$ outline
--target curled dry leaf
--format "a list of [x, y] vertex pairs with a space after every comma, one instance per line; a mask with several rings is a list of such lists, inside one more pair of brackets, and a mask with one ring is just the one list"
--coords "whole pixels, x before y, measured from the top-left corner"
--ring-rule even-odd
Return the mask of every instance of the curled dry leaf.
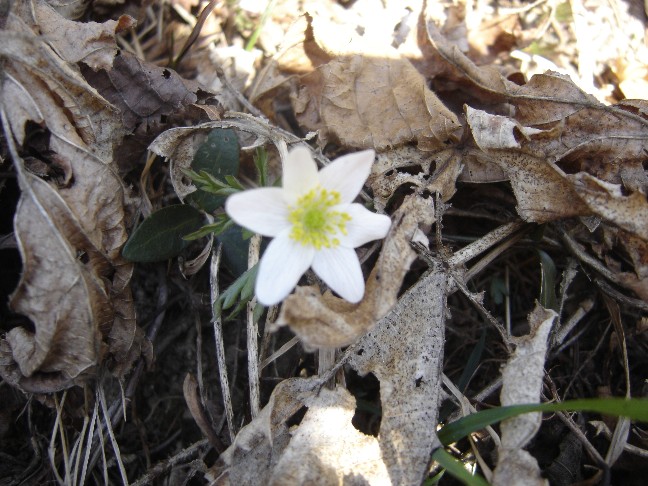
[[[516, 343], [516, 350], [505, 366], [502, 373], [502, 387], [500, 398], [502, 406], [530, 403], [539, 403], [544, 375], [544, 366], [548, 347], [547, 342], [554, 321], [557, 315], [554, 311], [545, 309], [538, 304], [528, 318], [530, 329], [530, 335], [511, 339]], [[541, 413], [529, 413], [505, 420], [501, 423], [501, 445], [498, 451], [498, 462], [492, 479], [493, 485], [547, 485], [547, 481], [541, 477], [537, 461], [523, 449], [535, 435], [540, 425]]]
[[221, 121], [216, 121], [205, 123], [189, 128], [176, 128], [167, 130], [158, 136], [148, 148], [153, 152], [169, 160], [171, 165], [171, 180], [177, 196], [182, 200], [189, 194], [196, 191], [196, 187], [188, 181], [182, 170], [190, 167], [197, 149], [203, 143], [206, 136], [210, 131], [216, 128], [234, 128], [253, 135], [261, 142], [272, 141], [280, 152], [285, 150], [287, 141], [294, 142], [300, 140], [295, 137], [288, 140], [283, 132], [274, 129], [262, 120], [242, 114], [234, 114]]
[[526, 221], [545, 222], [565, 217], [596, 215], [643, 239], [648, 241], [648, 223], [642, 216], [648, 209], [646, 198], [646, 177], [642, 168], [643, 152], [648, 144], [648, 121], [624, 110], [588, 103], [587, 107], [572, 104], [573, 112], [555, 124], [548, 123], [540, 113], [534, 117], [541, 120], [540, 128], [525, 126], [515, 119], [491, 114], [467, 107], [467, 119], [477, 146], [484, 152], [483, 162], [497, 164], [510, 180], [518, 202], [518, 212]]
[[[385, 485], [392, 484], [383, 461], [377, 438], [358, 432], [351, 422], [357, 405], [353, 396], [343, 388], [326, 389], [318, 379], [300, 379], [294, 378], [283, 381], [275, 388], [268, 403], [254, 420], [240, 431], [234, 442], [220, 457], [208, 474], [208, 478], [218, 485], [249, 485], [318, 484]], [[287, 423], [303, 406], [308, 409], [300, 424], [290, 429]]]
[[436, 433], [441, 395], [441, 375], [443, 364], [444, 334], [446, 314], [446, 300], [448, 292], [448, 277], [439, 264], [424, 276], [398, 300], [396, 305], [368, 334], [361, 338], [351, 350], [352, 355], [348, 363], [361, 375], [372, 373], [379, 379], [382, 414], [379, 436], [381, 454], [388, 470], [391, 484], [420, 484], [427, 474], [430, 457], [434, 449], [440, 446]]
[[[63, 389], [81, 381], [110, 354], [114, 373], [124, 373], [140, 354], [150, 355], [150, 345], [135, 323], [134, 308], [128, 285], [133, 268], [120, 257], [121, 247], [127, 238], [124, 221], [125, 189], [113, 169], [112, 150], [122, 133], [115, 110], [85, 82], [74, 65], [58, 53], [66, 51], [48, 43], [28, 27], [31, 21], [20, 4], [9, 17], [6, 29], [0, 33], [0, 54], [6, 63], [0, 102], [4, 116], [5, 134], [20, 145], [25, 141], [29, 121], [41, 125], [46, 132], [47, 149], [44, 163], [50, 165], [58, 175], [48, 183], [26, 172], [20, 154], [11, 149], [22, 193], [15, 219], [15, 231], [23, 261], [23, 274], [11, 301], [12, 308], [32, 319], [33, 331], [18, 327], [11, 330], [0, 348], [0, 372], [7, 381], [34, 392], [46, 392]], [[52, 25], [62, 20], [54, 11], [49, 13]]]
[[365, 333], [394, 306], [404, 277], [416, 256], [410, 244], [419, 226], [428, 227], [434, 222], [434, 204], [432, 198], [428, 199], [415, 195], [406, 198], [402, 205], [392, 217], [392, 226], [385, 240], [378, 260], [367, 281], [364, 298], [359, 304], [353, 305], [334, 296], [329, 292], [321, 295], [318, 287], [297, 287], [296, 292], [285, 299], [276, 323], [278, 325], [289, 325], [298, 336], [305, 346], [312, 348], [333, 348], [346, 346], [354, 342]]
[[[427, 191], [433, 194], [438, 192], [444, 201], [448, 201], [454, 194], [456, 190], [456, 181], [462, 172], [463, 166], [460, 154], [453, 148], [438, 151], [432, 154], [422, 152], [410, 146], [403, 146], [377, 153], [377, 162], [372, 169], [368, 182], [372, 189], [376, 206], [384, 209], [390, 199], [399, 187], [406, 185], [415, 187], [420, 191]], [[431, 162], [435, 164], [434, 169]]]
[[158, 66], [139, 59], [130, 53], [123, 51], [115, 57], [111, 69], [94, 72], [85, 69], [84, 75], [97, 90], [109, 101], [121, 111], [124, 127], [131, 133], [139, 124], [152, 125], [159, 124], [162, 116], [173, 114], [185, 107], [194, 104], [202, 94], [197, 84], [183, 79], [172, 69]]

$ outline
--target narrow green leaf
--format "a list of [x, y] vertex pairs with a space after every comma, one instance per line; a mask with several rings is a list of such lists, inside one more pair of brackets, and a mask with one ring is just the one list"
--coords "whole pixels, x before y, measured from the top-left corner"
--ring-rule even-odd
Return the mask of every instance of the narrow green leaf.
[[453, 443], [470, 434], [487, 426], [524, 413], [537, 412], [576, 411], [583, 411], [599, 413], [614, 416], [622, 416], [648, 423], [648, 399], [637, 399], [607, 398], [605, 399], [589, 399], [571, 400], [559, 403], [527, 404], [495, 408], [482, 411], [470, 415], [445, 426], [440, 430], [438, 435], [441, 442], [445, 445]]
[[191, 206], [182, 204], [165, 207], [151, 214], [133, 233], [124, 247], [122, 253], [125, 259], [135, 262], [151, 262], [164, 261], [177, 255], [190, 243], [182, 238], [187, 234], [197, 230], [204, 224], [204, 216], [199, 210]]
[[473, 475], [468, 471], [465, 468], [462, 463], [442, 448], [439, 448], [433, 453], [432, 458], [450, 474], [457, 479], [467, 485], [472, 486], [488, 486], [488, 482], [482, 477], [478, 475]]
[[226, 290], [222, 292], [215, 304], [215, 315], [220, 316], [223, 310], [231, 309], [236, 304], [235, 308], [228, 317], [228, 319], [232, 317], [242, 310], [250, 299], [253, 297], [254, 286], [258, 270], [258, 264], [252, 267], [245, 272], [229, 286]]
[[541, 281], [540, 304], [546, 309], [558, 310], [557, 300], [555, 292], [556, 280], [556, 275], [557, 273], [555, 265], [551, 257], [545, 252], [541, 250], [538, 250], [541, 264]]
[[256, 152], [254, 159], [255, 166], [257, 170], [259, 178], [259, 185], [263, 187], [267, 186], [268, 176], [268, 154], [264, 147], [257, 147]]
[[183, 236], [183, 239], [189, 241], [195, 240], [211, 234], [218, 235], [220, 234], [233, 225], [233, 221], [226, 217], [211, 224], [206, 225], [194, 232]]

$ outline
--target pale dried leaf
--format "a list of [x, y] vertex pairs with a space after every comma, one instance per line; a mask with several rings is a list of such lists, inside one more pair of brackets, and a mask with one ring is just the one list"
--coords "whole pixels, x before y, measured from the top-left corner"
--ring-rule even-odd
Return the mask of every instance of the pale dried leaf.
[[[544, 375], [544, 367], [548, 345], [548, 337], [557, 314], [553, 311], [545, 309], [538, 304], [529, 317], [530, 334], [526, 336], [511, 338], [516, 345], [516, 350], [505, 366], [502, 373], [502, 387], [500, 398], [502, 406], [530, 403], [539, 403]], [[529, 413], [505, 420], [501, 423], [501, 445], [498, 450], [498, 461], [492, 481], [494, 485], [515, 485], [530, 484], [543, 485], [548, 483], [541, 476], [537, 461], [523, 449], [535, 435], [540, 427], [541, 413]]]
[[347, 485], [351, 486], [380, 485], [389, 485], [394, 484], [390, 479], [376, 438], [359, 432], [352, 424], [352, 419], [355, 413], [356, 402], [353, 396], [346, 390], [338, 387], [334, 390], [322, 388], [317, 396], [312, 396], [306, 400], [308, 411], [292, 436], [273, 472], [269, 484], [276, 486], [290, 484]]
[[[438, 151], [432, 154], [420, 151], [410, 146], [401, 146], [377, 154], [377, 162], [372, 169], [372, 173], [367, 182], [372, 189], [376, 206], [380, 208], [385, 208], [389, 200], [400, 187], [406, 185], [416, 188], [421, 191], [426, 190], [431, 193], [439, 193], [444, 201], [448, 201], [454, 194], [456, 190], [456, 182], [463, 169], [463, 161], [460, 153], [453, 148]], [[432, 162], [436, 164], [432, 169]]]
[[379, 380], [382, 416], [379, 434], [379, 443], [383, 459], [387, 467], [392, 484], [420, 484], [427, 474], [430, 457], [434, 449], [440, 446], [436, 433], [438, 410], [441, 400], [441, 375], [443, 364], [444, 336], [448, 287], [448, 276], [438, 265], [423, 277], [399, 299], [392, 311], [379, 321], [377, 325], [352, 348], [352, 356], [348, 363], [362, 375], [372, 372]]
[[347, 346], [352, 343], [374, 326], [376, 322], [387, 314], [396, 302], [403, 279], [416, 255], [409, 243], [420, 226], [429, 227], [434, 221], [434, 204], [431, 198], [426, 199], [419, 196], [411, 196], [406, 198], [402, 205], [392, 217], [392, 226], [384, 242], [379, 258], [367, 281], [364, 298], [359, 304], [354, 305], [335, 297], [329, 292], [322, 295], [317, 287], [297, 287], [296, 292], [285, 299], [276, 323], [278, 325], [289, 325], [298, 336], [305, 346], [312, 348], [331, 348]]
[[83, 62], [94, 70], [101, 69], [109, 69], [118, 50], [115, 41], [115, 35], [133, 27], [136, 23], [134, 19], [126, 15], [122, 16], [117, 20], [109, 20], [103, 23], [91, 22], [80, 23], [68, 19], [53, 7], [52, 3], [44, 0], [31, 0], [23, 2], [17, 2], [15, 13], [23, 19], [31, 18], [32, 11], [34, 15], [33, 25], [37, 25], [40, 32], [44, 37], [45, 42], [51, 46], [58, 54], [62, 58], [72, 63]]
[[219, 458], [217, 462], [211, 469], [208, 478], [218, 485], [234, 485], [239, 486], [267, 484], [276, 465], [290, 440], [289, 426], [285, 423], [305, 405], [309, 397], [314, 396], [321, 385], [316, 378], [305, 379], [293, 378], [282, 381], [275, 388], [267, 404], [255, 419], [240, 430], [234, 442]]

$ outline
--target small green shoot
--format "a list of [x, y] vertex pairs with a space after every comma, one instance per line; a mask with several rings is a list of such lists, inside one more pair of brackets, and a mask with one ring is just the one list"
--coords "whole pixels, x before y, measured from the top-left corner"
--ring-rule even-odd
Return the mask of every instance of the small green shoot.
[[259, 179], [259, 186], [264, 187], [268, 185], [268, 154], [264, 147], [258, 147], [255, 154], [254, 159], [255, 166], [257, 170]]
[[211, 234], [220, 235], [234, 224], [232, 220], [225, 214], [221, 214], [215, 217], [215, 222], [206, 225], [194, 232], [183, 236], [183, 239], [189, 241], [195, 240]]
[[[254, 288], [258, 271], [258, 263], [246, 271], [229, 286], [219, 297], [214, 305], [214, 315], [218, 318], [222, 316], [223, 311], [234, 308], [224, 320], [229, 320], [236, 316], [254, 296]], [[258, 311], [255, 307], [255, 313]]]

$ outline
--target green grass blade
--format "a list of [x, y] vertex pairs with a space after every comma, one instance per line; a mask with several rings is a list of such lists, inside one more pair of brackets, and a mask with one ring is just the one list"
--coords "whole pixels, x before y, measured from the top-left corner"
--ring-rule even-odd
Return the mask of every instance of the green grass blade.
[[475, 431], [483, 429], [487, 426], [524, 413], [536, 412], [581, 411], [593, 412], [616, 416], [625, 416], [637, 421], [648, 422], [648, 400], [640, 399], [606, 398], [608, 399], [587, 399], [573, 400], [557, 403], [533, 404], [527, 404], [502, 407], [481, 411], [458, 420], [443, 427], [438, 434], [440, 441], [445, 445], [453, 443]]
[[478, 475], [473, 475], [465, 469], [462, 463], [442, 448], [439, 448], [433, 453], [432, 458], [444, 468], [445, 468], [448, 473], [465, 484], [471, 486], [488, 486], [488, 482], [485, 479]]

